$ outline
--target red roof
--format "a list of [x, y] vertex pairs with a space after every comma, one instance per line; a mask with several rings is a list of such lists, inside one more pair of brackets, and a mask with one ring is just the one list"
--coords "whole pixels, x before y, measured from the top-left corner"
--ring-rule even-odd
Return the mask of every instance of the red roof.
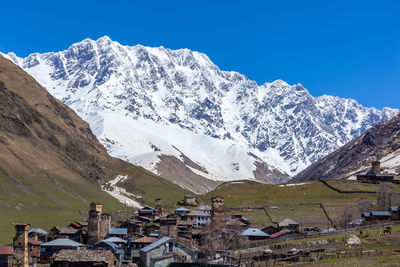
[[158, 240], [158, 238], [154, 237], [144, 237], [131, 241], [133, 243], [149, 243], [149, 244], [154, 242]]
[[13, 247], [11, 246], [2, 246], [4, 247], [0, 247], [0, 255], [13, 255]]
[[32, 239], [33, 238], [28, 238], [28, 243], [34, 245], [40, 245], [40, 243], [39, 242]]
[[270, 238], [275, 238], [286, 234], [290, 232], [289, 230], [283, 230], [281, 231], [280, 231], [271, 235], [270, 234]]

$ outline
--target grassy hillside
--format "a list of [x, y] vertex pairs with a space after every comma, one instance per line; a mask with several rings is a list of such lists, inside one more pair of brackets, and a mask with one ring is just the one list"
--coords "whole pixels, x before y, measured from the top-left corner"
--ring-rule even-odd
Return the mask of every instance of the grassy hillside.
[[188, 192], [173, 184], [141, 168], [111, 157], [107, 153], [105, 149], [98, 141], [87, 124], [75, 112], [53, 97], [31, 77], [13, 63], [0, 56], [0, 243], [10, 243], [14, 234], [13, 222], [22, 222], [29, 223], [34, 227], [41, 227], [48, 230], [55, 225], [67, 225], [72, 221], [86, 217], [90, 202], [102, 202], [105, 212], [109, 212], [121, 209], [121, 204], [100, 189], [100, 185], [120, 175], [128, 175], [128, 179], [124, 182], [129, 191], [141, 196], [139, 201], [148, 204], [153, 204], [156, 197], [165, 198], [165, 205], [171, 207]]
[[[376, 194], [342, 194], [335, 191], [318, 181], [312, 181], [304, 184], [292, 186], [262, 184], [252, 181], [237, 181], [222, 184], [215, 190], [200, 197], [203, 202], [210, 203], [210, 198], [217, 195], [225, 197], [225, 204], [227, 208], [236, 208], [259, 207], [267, 205], [272, 205], [267, 210], [273, 221], [278, 222], [286, 218], [291, 218], [300, 223], [300, 227], [311, 226], [317, 226], [321, 228], [325, 228], [330, 227], [329, 221], [322, 208], [318, 205], [307, 204], [301, 205], [297, 203], [308, 203], [321, 202], [325, 207], [330, 218], [335, 222], [342, 213], [344, 209], [350, 209], [353, 213], [355, 219], [360, 217], [360, 212], [358, 208], [358, 204], [362, 199], [367, 199], [372, 202], [376, 202]], [[339, 187], [342, 190], [358, 190], [375, 191], [379, 189], [380, 185], [361, 184], [354, 181], [339, 181], [331, 180], [328, 184]], [[253, 223], [259, 226], [270, 225], [271, 221], [262, 210], [252, 212], [244, 209], [243, 210], [233, 211], [230, 213], [239, 212], [251, 219]], [[399, 190], [399, 185], [389, 185], [398, 190]]]

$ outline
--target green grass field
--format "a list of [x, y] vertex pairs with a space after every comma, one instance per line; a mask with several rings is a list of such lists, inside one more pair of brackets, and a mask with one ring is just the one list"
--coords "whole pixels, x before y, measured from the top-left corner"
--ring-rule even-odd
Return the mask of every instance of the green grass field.
[[[376, 194], [341, 194], [329, 188], [319, 181], [314, 181], [308, 182], [302, 185], [291, 186], [273, 185], [262, 184], [254, 181], [241, 181], [237, 182], [230, 182], [222, 184], [213, 191], [199, 197], [203, 202], [210, 203], [210, 198], [219, 195], [225, 197], [225, 205], [227, 208], [240, 207], [244, 208], [249, 207], [258, 207], [267, 205], [276, 206], [267, 209], [273, 220], [278, 222], [286, 218], [291, 218], [300, 223], [300, 227], [313, 226], [317, 226], [323, 229], [329, 227], [329, 222], [322, 209], [317, 205], [295, 205], [299, 203], [317, 203], [321, 202], [326, 208], [331, 219], [335, 221], [343, 212], [344, 208], [351, 208], [354, 212], [354, 219], [361, 217], [357, 205], [362, 199], [367, 199], [372, 202], [376, 202]], [[356, 190], [375, 191], [379, 189], [381, 185], [366, 184], [362, 184], [355, 181], [343, 181], [333, 180], [328, 183], [333, 186], [341, 187], [342, 190]], [[270, 222], [264, 212], [249, 212], [245, 213], [241, 212], [247, 217], [252, 220], [253, 224], [260, 226], [269, 225]], [[399, 190], [399, 185], [389, 185]]]
[[[107, 213], [118, 211], [123, 209], [123, 205], [108, 194], [102, 191], [99, 185], [91, 183], [83, 179], [68, 179], [57, 177], [47, 177], [39, 172], [36, 176], [18, 175], [11, 176], [0, 173], [0, 245], [8, 244], [12, 242], [12, 237], [15, 235], [13, 223], [29, 223], [33, 227], [40, 227], [47, 230], [57, 225], [61, 226], [65, 226], [74, 221], [86, 218], [88, 213], [89, 204], [93, 202], [98, 202], [103, 204], [103, 211]], [[177, 201], [183, 199], [183, 196], [191, 192], [183, 189], [141, 168], [128, 164], [122, 163], [122, 166], [114, 166], [113, 169], [117, 174], [129, 175], [129, 179], [121, 184], [131, 192], [142, 197], [140, 201], [143, 205], [147, 204], [153, 206], [155, 198], [163, 198], [166, 209], [172, 209]], [[134, 209], [128, 208], [128, 214], [134, 215]], [[109, 180], [116, 178], [110, 177]]]

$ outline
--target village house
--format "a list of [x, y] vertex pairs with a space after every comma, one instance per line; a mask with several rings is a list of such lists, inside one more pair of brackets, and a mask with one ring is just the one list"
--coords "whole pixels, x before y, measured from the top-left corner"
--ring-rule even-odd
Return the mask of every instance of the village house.
[[0, 247], [0, 267], [5, 267], [9, 266], [9, 263], [11, 266], [11, 258], [14, 252], [13, 247], [9, 245], [10, 246], [6, 246]]
[[197, 201], [195, 196], [191, 195], [185, 195], [184, 198], [185, 199], [180, 201], [176, 204], [183, 206], [198, 206], [199, 204], [199, 202]]
[[279, 231], [286, 230], [298, 232], [299, 230], [299, 223], [289, 218], [287, 218], [285, 219], [279, 223], [278, 222], [278, 227]]
[[174, 213], [180, 215], [185, 215], [189, 213], [190, 211], [189, 209], [182, 207], [175, 209]]
[[138, 236], [143, 235], [143, 230], [144, 222], [141, 221], [137, 219], [132, 218], [128, 220], [120, 223], [122, 224], [119, 226], [122, 226], [128, 229], [128, 236]]
[[278, 228], [272, 225], [268, 225], [270, 226], [267, 226], [261, 229], [261, 230], [269, 235], [271, 235], [277, 233], [279, 231]]
[[209, 205], [202, 205], [198, 207], [198, 211], [199, 210], [202, 212], [207, 214], [211, 216], [211, 206]]
[[240, 233], [245, 230], [251, 227], [251, 223], [249, 219], [240, 214], [233, 214], [226, 219], [226, 228], [227, 232], [232, 233], [230, 234], [236, 233]]
[[137, 219], [142, 221], [143, 219], [146, 223], [146, 221], [151, 221], [155, 219], [157, 218], [155, 217], [160, 217], [160, 212], [153, 208], [148, 206], [147, 206], [138, 210], [138, 215]]
[[365, 174], [358, 174], [357, 176], [357, 180], [359, 181], [376, 184], [382, 182], [389, 182], [393, 181], [394, 177], [393, 175], [389, 174], [381, 174], [380, 162], [375, 159], [371, 163], [371, 168], [369, 172]]
[[240, 233], [244, 231], [248, 228], [246, 223], [245, 223], [239, 219], [231, 219], [226, 222], [226, 231], [231, 234]]
[[158, 238], [152, 237], [143, 237], [141, 238], [136, 239], [132, 241], [131, 241], [126, 252], [127, 258], [128, 259], [132, 260], [132, 264], [133, 263], [139, 264], [140, 260], [140, 249], [145, 247], [158, 240]]
[[68, 226], [69, 227], [59, 226], [55, 226], [50, 230], [49, 239], [50, 240], [54, 240], [60, 238], [65, 238], [73, 240], [77, 242], [83, 242], [82, 230], [80, 229], [76, 229], [72, 227]]
[[255, 228], [248, 228], [248, 229], [244, 231], [239, 235], [247, 237], [250, 241], [257, 240], [263, 240], [269, 238], [269, 236], [268, 234], [264, 232], [259, 229]]
[[55, 256], [51, 263], [50, 267], [95, 267], [93, 266], [100, 267], [114, 267], [118, 265], [118, 259], [111, 250], [95, 250], [81, 249], [75, 250], [63, 249]]
[[126, 239], [128, 234], [128, 229], [126, 228], [109, 228], [108, 233], [108, 237], [117, 237], [122, 239]]
[[389, 209], [389, 210], [391, 214], [391, 220], [398, 220], [400, 219], [399, 212], [399, 208], [396, 206], [391, 206]]
[[41, 248], [40, 263], [48, 263], [51, 256], [58, 253], [59, 251], [63, 249], [76, 250], [80, 247], [84, 247], [85, 245], [66, 238], [60, 238], [43, 244], [41, 244]]
[[197, 253], [188, 247], [177, 241], [171, 238], [167, 237], [163, 237], [155, 242], [141, 249], [140, 250], [140, 257], [141, 267], [167, 266], [170, 262], [197, 262], [198, 257]]
[[123, 246], [109, 241], [103, 240], [105, 241], [101, 241], [93, 245], [90, 249], [95, 250], [109, 250], [113, 252], [117, 258], [119, 262], [123, 262], [122, 261], [124, 258], [125, 254], [125, 250]]
[[165, 237], [165, 236], [173, 238], [177, 238], [178, 234], [178, 225], [179, 215], [175, 214], [171, 215], [166, 216], [168, 217], [161, 217], [158, 221], [160, 225], [159, 233], [159, 237]]
[[204, 226], [210, 223], [211, 219], [211, 215], [204, 213], [198, 210], [193, 210], [186, 214], [191, 221], [194, 226]]
[[127, 242], [127, 241], [118, 237], [110, 237], [106, 239], [105, 239], [99, 242], [105, 241], [106, 242], [111, 242], [118, 245], [122, 246], [126, 244]]
[[362, 213], [362, 216], [364, 220], [364, 224], [368, 225], [375, 224], [379, 224], [390, 223], [391, 218], [392, 214], [390, 212], [386, 211], [372, 211], [370, 212], [366, 212]]
[[33, 228], [28, 231], [28, 237], [29, 237], [36, 241], [43, 242], [43, 243], [47, 242], [47, 240], [48, 232], [40, 228]]

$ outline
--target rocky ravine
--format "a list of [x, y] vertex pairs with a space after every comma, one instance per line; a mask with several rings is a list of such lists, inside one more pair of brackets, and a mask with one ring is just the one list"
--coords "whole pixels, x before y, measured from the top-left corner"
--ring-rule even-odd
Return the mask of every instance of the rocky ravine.
[[[94, 133], [112, 155], [144, 167], [184, 187], [196, 190], [196, 182], [187, 178], [188, 173], [200, 181], [203, 188], [212, 187], [210, 180], [224, 180], [255, 179], [271, 183], [282, 182], [336, 149], [379, 122], [394, 115], [397, 111], [389, 108], [381, 110], [363, 107], [354, 100], [328, 96], [314, 97], [301, 85], [290, 85], [280, 80], [260, 86], [240, 73], [220, 70], [206, 55], [186, 49], [172, 50], [162, 47], [124, 46], [105, 37], [95, 40], [86, 39], [73, 45], [64, 51], [41, 54], [36, 53], [22, 59], [9, 52], [8, 57], [33, 76], [55, 96], [71, 107], [89, 123]], [[176, 169], [165, 170], [165, 159], [184, 164], [174, 164]]]
[[326, 156], [298, 174], [294, 179], [296, 181], [301, 181], [331, 178], [354, 178], [356, 174], [368, 172], [371, 166], [371, 161], [377, 159], [381, 162], [382, 173], [386, 173], [393, 174], [397, 176], [400, 174], [400, 114], [369, 129], [361, 135], [337, 150]]

